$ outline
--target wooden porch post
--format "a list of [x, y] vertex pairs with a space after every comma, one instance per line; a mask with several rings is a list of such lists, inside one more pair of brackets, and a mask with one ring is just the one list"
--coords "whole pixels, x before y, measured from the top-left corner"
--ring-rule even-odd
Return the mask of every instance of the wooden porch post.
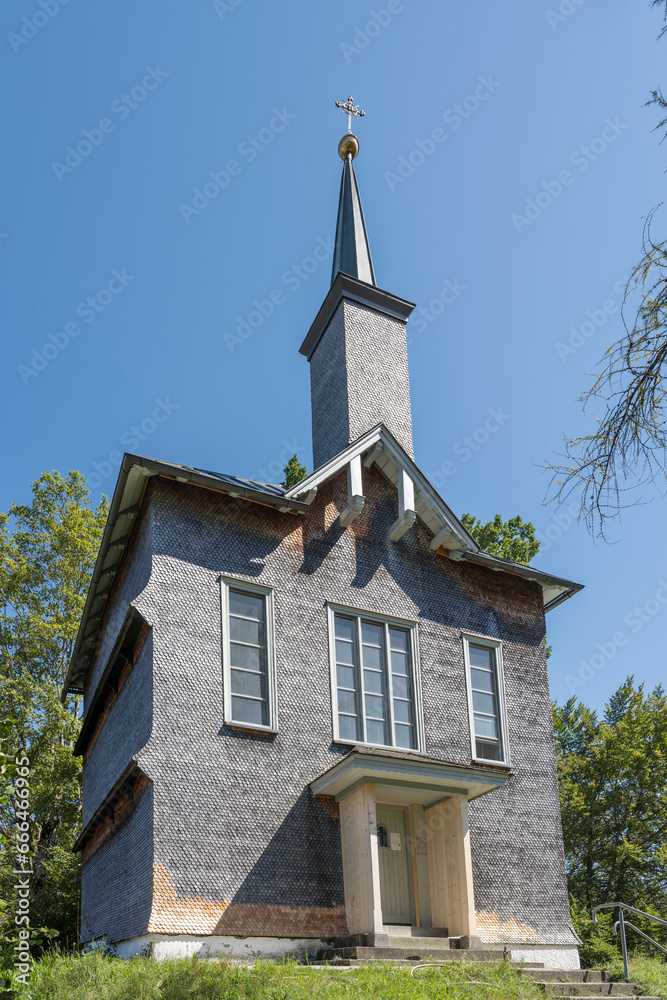
[[383, 933], [381, 902], [376, 817], [375, 784], [365, 783], [339, 802], [345, 905], [349, 934], [370, 933]]
[[432, 917], [433, 927], [447, 927], [451, 936], [475, 935], [476, 925], [468, 820], [468, 803], [466, 798], [456, 795], [425, 810], [425, 818]]

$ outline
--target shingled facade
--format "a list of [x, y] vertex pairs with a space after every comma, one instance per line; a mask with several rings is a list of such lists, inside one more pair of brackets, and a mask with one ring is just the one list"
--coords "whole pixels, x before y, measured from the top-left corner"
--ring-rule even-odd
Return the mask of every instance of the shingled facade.
[[132, 455], [124, 458], [68, 677], [67, 689], [84, 693], [85, 716], [76, 750], [84, 759], [81, 932], [83, 940], [106, 938], [131, 955], [153, 940], [157, 955], [212, 951], [244, 956], [315, 950], [337, 940], [390, 945], [392, 927], [419, 928], [525, 957], [539, 950], [545, 964], [568, 969], [579, 965], [566, 890], [545, 648], [545, 612], [572, 595], [580, 585], [481, 553], [479, 547], [413, 462], [405, 325], [413, 305], [375, 286], [366, 233], [350, 258], [348, 218], [363, 219], [348, 142], [338, 221], [337, 260], [356, 260], [351, 274], [338, 272], [301, 349], [311, 363], [315, 471], [291, 490]]

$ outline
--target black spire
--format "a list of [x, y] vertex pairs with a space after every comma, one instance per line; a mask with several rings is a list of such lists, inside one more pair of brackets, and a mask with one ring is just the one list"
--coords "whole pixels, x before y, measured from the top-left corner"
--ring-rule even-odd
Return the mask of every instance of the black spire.
[[339, 150], [343, 163], [332, 273], [332, 285], [339, 271], [371, 285], [376, 285], [369, 243], [359, 191], [352, 161], [359, 151], [359, 144], [355, 135], [349, 133], [340, 141]]

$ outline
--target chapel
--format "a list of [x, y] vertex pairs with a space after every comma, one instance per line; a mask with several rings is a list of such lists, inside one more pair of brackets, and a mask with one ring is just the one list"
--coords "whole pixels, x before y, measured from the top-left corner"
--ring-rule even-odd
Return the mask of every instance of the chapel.
[[299, 349], [310, 367], [314, 471], [291, 488], [132, 454], [123, 458], [65, 686], [84, 698], [83, 724], [74, 753], [83, 756], [81, 935], [83, 942], [104, 939], [128, 956], [151, 946], [156, 957], [199, 954], [412, 957], [462, 950], [473, 957], [508, 954], [556, 968], [578, 968], [578, 938], [570, 923], [545, 646], [545, 616], [581, 589], [580, 584], [484, 553], [417, 464], [412, 433], [406, 327], [415, 304], [377, 284], [354, 166], [360, 143], [350, 130], [339, 143], [342, 172], [331, 283]]

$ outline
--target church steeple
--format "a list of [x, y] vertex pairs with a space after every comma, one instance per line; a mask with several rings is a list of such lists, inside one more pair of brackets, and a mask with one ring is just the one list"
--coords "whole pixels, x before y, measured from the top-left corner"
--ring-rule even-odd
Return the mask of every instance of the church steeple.
[[360, 198], [352, 162], [359, 150], [359, 142], [351, 131], [351, 117], [364, 114], [350, 99], [335, 104], [348, 116], [348, 133], [341, 139], [338, 149], [343, 165], [331, 287], [300, 349], [310, 363], [314, 467], [320, 467], [374, 427], [383, 424], [408, 454], [413, 457], [406, 332], [406, 322], [414, 308], [414, 304], [377, 287]]
[[376, 284], [369, 243], [358, 186], [353, 165], [353, 161], [359, 150], [358, 138], [350, 132], [339, 142], [339, 154], [344, 163], [340, 191], [332, 274], [332, 285], [339, 271], [359, 280], [375, 286]]

